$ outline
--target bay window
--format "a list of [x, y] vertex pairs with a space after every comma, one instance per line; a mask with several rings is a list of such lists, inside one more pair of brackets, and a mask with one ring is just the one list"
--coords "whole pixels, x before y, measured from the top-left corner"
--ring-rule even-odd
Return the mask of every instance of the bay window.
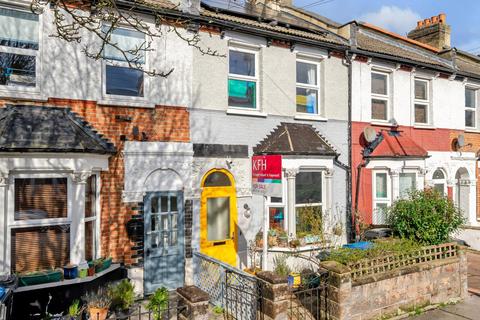
[[373, 215], [372, 220], [373, 224], [384, 224], [386, 221], [386, 209], [391, 203], [390, 177], [387, 171], [374, 171], [373, 176]]
[[389, 73], [379, 72], [376, 71], [371, 73], [371, 119], [376, 120], [387, 121], [389, 118]]
[[257, 52], [255, 51], [238, 48], [230, 48], [229, 53], [229, 64], [228, 87], [228, 107], [251, 109], [258, 109], [257, 101], [258, 99], [258, 81]]
[[466, 88], [465, 91], [465, 127], [472, 128], [476, 128], [476, 116], [477, 94], [477, 90], [470, 88]]
[[429, 120], [429, 103], [430, 105], [429, 96], [429, 81], [420, 79], [415, 79], [414, 84], [414, 122], [418, 124], [428, 124]]
[[30, 12], [18, 11], [5, 8], [0, 8], [0, 86], [23, 89], [28, 88], [35, 88], [37, 84], [39, 40], [39, 16]]
[[[144, 72], [140, 70], [131, 67], [128, 61], [133, 61], [141, 65], [145, 65], [145, 54], [141, 49], [146, 47], [145, 35], [137, 31], [121, 28], [116, 28], [111, 34], [111, 42], [122, 49], [120, 50], [111, 45], [106, 45], [104, 52], [104, 57], [108, 62], [105, 66], [104, 76], [105, 74], [104, 93], [108, 95], [127, 97], [144, 97]], [[105, 31], [108, 27], [104, 27]]]
[[296, 113], [319, 114], [319, 65], [320, 64], [303, 60], [297, 60], [296, 65]]

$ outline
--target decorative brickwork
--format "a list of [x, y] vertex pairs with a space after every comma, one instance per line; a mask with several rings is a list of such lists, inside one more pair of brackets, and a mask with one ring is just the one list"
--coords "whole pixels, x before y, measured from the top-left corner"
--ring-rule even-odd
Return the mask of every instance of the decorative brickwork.
[[[109, 159], [109, 172], [101, 172], [101, 255], [106, 256], [112, 256], [115, 262], [123, 262], [127, 265], [141, 264], [143, 255], [143, 241], [134, 242], [129, 239], [126, 230], [126, 223], [134, 217], [143, 219], [143, 205], [133, 206], [122, 203], [122, 192], [124, 184], [124, 163], [122, 153], [125, 141], [164, 141], [189, 142], [190, 138], [189, 127], [189, 113], [185, 107], [167, 106], [158, 106], [151, 108], [112, 106], [102, 106], [93, 101], [61, 99], [51, 98], [46, 103], [32, 102], [28, 104], [71, 108], [73, 112], [84, 118], [97, 131], [115, 144], [118, 152]], [[0, 106], [13, 102], [11, 101], [1, 100]]]

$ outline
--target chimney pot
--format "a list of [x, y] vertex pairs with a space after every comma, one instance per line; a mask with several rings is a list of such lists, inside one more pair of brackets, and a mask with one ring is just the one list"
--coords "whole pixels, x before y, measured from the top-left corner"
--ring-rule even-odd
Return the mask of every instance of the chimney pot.
[[424, 19], [424, 24], [425, 26], [429, 26], [431, 22], [431, 20], [427, 18], [428, 19]]
[[440, 15], [439, 13], [438, 19], [439, 17], [439, 22], [443, 24], [447, 23], [446, 22], [446, 14], [442, 13]]
[[435, 16], [431, 18], [432, 24], [437, 24], [439, 21], [439, 16]]
[[423, 20], [419, 20], [421, 21], [417, 21], [417, 28], [420, 28], [424, 26], [424, 24]]

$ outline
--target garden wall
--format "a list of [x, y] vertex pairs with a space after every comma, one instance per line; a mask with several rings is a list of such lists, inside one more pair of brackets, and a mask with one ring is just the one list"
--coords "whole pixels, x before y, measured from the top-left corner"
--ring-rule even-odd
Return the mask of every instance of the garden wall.
[[322, 263], [322, 267], [329, 271], [328, 301], [330, 317], [336, 320], [348, 319], [349, 320], [372, 319], [384, 316], [390, 316], [396, 314], [400, 311], [409, 311], [432, 304], [444, 303], [464, 298], [467, 293], [467, 266], [466, 255], [463, 249], [457, 249], [455, 256], [443, 257], [409, 265], [396, 269], [357, 278], [353, 270], [339, 263], [331, 261]]

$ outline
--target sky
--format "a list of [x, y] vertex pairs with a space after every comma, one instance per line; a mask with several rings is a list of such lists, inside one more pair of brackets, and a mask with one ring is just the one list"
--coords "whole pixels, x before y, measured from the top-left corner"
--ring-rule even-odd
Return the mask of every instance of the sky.
[[480, 0], [474, 0], [353, 0], [294, 0], [294, 5], [317, 13], [342, 24], [352, 20], [362, 21], [371, 23], [402, 35], [406, 35], [411, 30], [415, 28], [417, 21], [444, 13], [446, 14], [446, 21], [451, 27], [451, 40], [452, 46], [468, 51], [475, 54], [480, 54]]

